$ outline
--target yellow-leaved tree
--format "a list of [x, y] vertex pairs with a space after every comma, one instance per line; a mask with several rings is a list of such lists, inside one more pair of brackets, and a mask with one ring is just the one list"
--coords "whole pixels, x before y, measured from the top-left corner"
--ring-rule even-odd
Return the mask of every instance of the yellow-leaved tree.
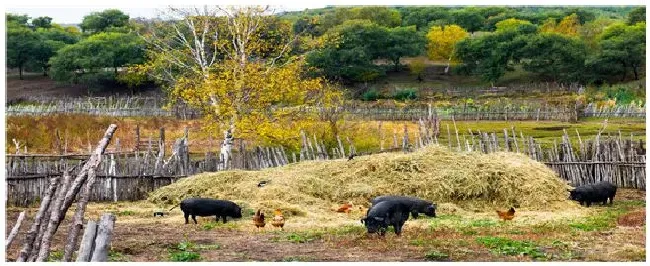
[[572, 14], [563, 18], [560, 23], [556, 23], [555, 19], [550, 18], [545, 21], [540, 28], [540, 32], [549, 32], [561, 34], [568, 36], [577, 36], [580, 29], [580, 23], [579, 18], [576, 13], [572, 13]]
[[430, 59], [435, 60], [447, 60], [447, 65], [445, 69], [445, 75], [449, 72], [450, 65], [453, 60], [454, 50], [457, 43], [468, 36], [467, 31], [458, 25], [448, 25], [443, 27], [439, 26], [432, 26], [427, 34], [427, 54]]
[[[179, 100], [203, 111], [207, 129], [224, 130], [225, 139], [232, 138], [235, 128], [239, 137], [268, 144], [295, 145], [300, 129], [319, 120], [318, 113], [303, 112], [300, 107], [329, 107], [338, 103], [342, 98], [339, 91], [320, 78], [311, 78], [304, 74], [304, 58], [290, 53], [299, 36], [293, 33], [290, 23], [276, 16], [270, 16], [273, 12], [268, 6], [224, 7], [206, 7], [200, 8], [168, 9], [169, 19], [156, 22], [139, 31], [149, 45], [149, 59], [146, 64], [133, 68], [134, 71], [143, 71], [163, 82], [167, 86], [170, 99]], [[225, 152], [222, 146], [222, 154], [229, 153], [231, 147]]]
[[532, 24], [530, 22], [526, 20], [522, 20], [513, 18], [509, 18], [509, 19], [502, 20], [495, 24], [496, 28], [496, 31], [500, 31], [513, 30], [522, 25], [528, 25]]

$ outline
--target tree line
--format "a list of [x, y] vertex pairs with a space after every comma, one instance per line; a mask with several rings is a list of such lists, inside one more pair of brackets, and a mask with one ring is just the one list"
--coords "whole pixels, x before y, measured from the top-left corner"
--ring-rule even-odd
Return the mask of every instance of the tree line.
[[[615, 7], [396, 7], [369, 6], [352, 8], [334, 7], [277, 14], [262, 36], [268, 47], [277, 46], [290, 31], [297, 37], [291, 48], [292, 55], [304, 55], [309, 75], [324, 77], [332, 81], [346, 83], [371, 82], [391, 71], [405, 71], [400, 58], [422, 56], [446, 64], [444, 74], [476, 75], [489, 82], [498, 82], [505, 73], [519, 68], [538, 75], [543, 80], [550, 81], [592, 83], [611, 83], [644, 77], [645, 68], [645, 8]], [[120, 10], [108, 9], [85, 16], [79, 27], [57, 25], [48, 17], [29, 18], [25, 15], [7, 14], [7, 66], [18, 69], [21, 80], [24, 69], [31, 72], [40, 71], [58, 81], [65, 82], [94, 84], [103, 83], [137, 86], [157, 79], [118, 69], [143, 64], [155, 46], [145, 41], [141, 33], [169, 23], [162, 19], [132, 19]], [[421, 81], [425, 66], [421, 58], [410, 62], [409, 69]], [[378, 64], [376, 60], [384, 60], [387, 64]]]

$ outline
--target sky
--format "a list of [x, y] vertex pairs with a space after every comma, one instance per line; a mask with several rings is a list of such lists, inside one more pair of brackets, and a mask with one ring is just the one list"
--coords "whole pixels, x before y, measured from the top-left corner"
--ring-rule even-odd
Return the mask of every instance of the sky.
[[583, 0], [575, 1], [557, 0], [491, 0], [487, 1], [473, 0], [457, 0], [453, 1], [437, 0], [306, 0], [209, 0], [165, 0], [147, 1], [119, 0], [101, 1], [102, 5], [92, 5], [93, 1], [89, 0], [57, 0], [55, 6], [51, 0], [21, 0], [6, 3], [5, 12], [22, 14], [26, 14], [31, 17], [48, 16], [53, 18], [53, 22], [61, 24], [80, 24], [84, 16], [93, 12], [115, 7], [123, 11], [133, 18], [138, 17], [152, 18], [157, 16], [157, 10], [164, 9], [170, 5], [237, 4], [253, 4], [262, 3], [277, 6], [276, 10], [294, 11], [299, 10], [321, 8], [330, 5], [542, 5], [644, 5], [645, 0]]

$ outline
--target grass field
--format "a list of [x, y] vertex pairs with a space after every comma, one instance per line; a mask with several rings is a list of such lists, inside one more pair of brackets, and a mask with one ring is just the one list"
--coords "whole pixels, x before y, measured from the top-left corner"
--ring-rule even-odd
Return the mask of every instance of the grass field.
[[[37, 116], [7, 117], [6, 152], [15, 152], [15, 147], [11, 139], [15, 138], [28, 146], [29, 153], [50, 153], [55, 151], [56, 144], [55, 131], [59, 128], [62, 146], [67, 138], [69, 152], [87, 152], [89, 143], [94, 146], [111, 122], [119, 125], [114, 137], [120, 139], [121, 147], [128, 150], [135, 146], [135, 126], [140, 124], [141, 140], [146, 140], [151, 136], [155, 141], [158, 137], [160, 128], [164, 127], [166, 131], [167, 148], [171, 147], [175, 138], [183, 137], [183, 127], [188, 126], [190, 133], [190, 152], [205, 153], [211, 146], [213, 151], [219, 147], [222, 136], [220, 133], [205, 131], [201, 120], [186, 121], [159, 117], [137, 118], [104, 117], [84, 115], [56, 115], [52, 116]], [[565, 128], [573, 141], [577, 141], [576, 128], [583, 140], [591, 139], [602, 126], [603, 119], [585, 119], [577, 123], [549, 121], [457, 121], [456, 124], [462, 141], [463, 134], [469, 137], [469, 131], [496, 132], [499, 136], [503, 136], [503, 129], [514, 127], [518, 138], [520, 130], [525, 136], [533, 136], [543, 145], [552, 145], [554, 139], [559, 140]], [[341, 124], [339, 131], [343, 140], [349, 136], [359, 152], [374, 151], [379, 149], [378, 121], [347, 121]], [[603, 134], [617, 135], [620, 130], [623, 137], [629, 138], [632, 133], [635, 139], [645, 139], [645, 118], [611, 118]], [[385, 121], [382, 126], [385, 149], [393, 145], [393, 132], [397, 133], [399, 146], [403, 133], [403, 125], [407, 125], [411, 144], [415, 141], [418, 125], [412, 122]], [[439, 139], [443, 144], [447, 143], [447, 125], [450, 129], [453, 143], [455, 143], [454, 124], [450, 121], [442, 121]], [[315, 134], [327, 136], [327, 126], [316, 128]], [[298, 147], [299, 128], [295, 128], [295, 148]], [[213, 138], [213, 144], [209, 144], [210, 134]], [[328, 144], [333, 145], [333, 139]]]
[[[277, 230], [268, 225], [263, 231], [256, 231], [249, 216], [223, 224], [214, 222], [213, 218], [198, 218], [199, 224], [184, 225], [182, 213], [177, 208], [165, 217], [152, 217], [152, 212], [161, 208], [148, 202], [90, 203], [86, 211], [86, 219], [97, 219], [102, 212], [110, 211], [118, 215], [109, 260], [114, 261], [645, 261], [645, 216], [638, 213], [645, 210], [645, 191], [620, 188], [613, 206], [595, 206], [564, 211], [534, 212], [518, 211], [514, 220], [506, 222], [499, 221], [494, 212], [438, 212], [438, 218], [428, 217], [407, 221], [402, 237], [397, 237], [389, 232], [384, 240], [367, 236], [364, 227], [358, 222], [359, 213], [343, 214], [331, 212], [333, 217], [341, 223], [337, 226], [320, 226], [312, 224], [307, 227], [298, 222], [287, 219], [284, 232]], [[51, 260], [60, 259], [70, 217], [69, 215], [55, 236]], [[8, 262], [14, 260], [28, 226], [23, 225], [21, 232], [6, 254]], [[21, 208], [8, 208], [6, 215], [6, 231], [10, 230]], [[642, 222], [619, 224], [620, 217], [643, 216]], [[34, 214], [36, 209], [29, 209], [27, 222]]]

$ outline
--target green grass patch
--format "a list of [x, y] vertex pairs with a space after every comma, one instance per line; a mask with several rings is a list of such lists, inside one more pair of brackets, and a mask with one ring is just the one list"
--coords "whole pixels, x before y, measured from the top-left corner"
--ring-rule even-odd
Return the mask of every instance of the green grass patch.
[[276, 236], [272, 237], [271, 240], [277, 242], [282, 241], [286, 241], [294, 243], [305, 243], [317, 240], [322, 239], [326, 232], [324, 231], [307, 231], [303, 232], [295, 232], [287, 234], [283, 234]]
[[63, 251], [58, 250], [54, 250], [52, 251], [51, 251], [48, 257], [47, 261], [50, 262], [59, 262], [63, 260], [63, 255], [64, 255]]
[[425, 254], [425, 260], [430, 261], [448, 261], [449, 257], [449, 255], [445, 253], [433, 250], [434, 251], [430, 251]]
[[480, 219], [478, 220], [472, 220], [469, 224], [470, 227], [494, 227], [498, 225], [498, 222], [493, 220], [485, 219]]
[[191, 242], [187, 241], [183, 241], [178, 244], [175, 249], [169, 251], [169, 260], [176, 262], [186, 262], [197, 261], [201, 260], [201, 255], [195, 251], [195, 244]]
[[120, 253], [122, 252], [115, 251], [111, 249], [108, 254], [108, 261], [111, 262], [126, 262], [127, 260], [124, 254]]
[[315, 259], [311, 257], [307, 256], [287, 256], [289, 257], [284, 257], [280, 260], [283, 262], [304, 262], [315, 261]]
[[540, 248], [534, 243], [530, 241], [519, 241], [501, 237], [484, 236], [486, 237], [477, 237], [476, 240], [479, 243], [490, 249], [493, 253], [510, 256], [528, 256], [534, 259], [538, 259], [545, 258], [546, 254], [540, 250]]
[[605, 206], [601, 207], [597, 205], [593, 206], [603, 210], [595, 215], [581, 219], [575, 220], [569, 224], [569, 227], [575, 230], [591, 232], [592, 231], [600, 231], [610, 229], [616, 227], [616, 222], [618, 218], [632, 210], [645, 207], [645, 202], [640, 200], [632, 200], [628, 201], [616, 201], [612, 207]]
[[136, 214], [136, 212], [134, 211], [129, 210], [126, 210], [122, 211], [118, 211], [115, 213], [117, 217], [118, 216], [132, 216]]

